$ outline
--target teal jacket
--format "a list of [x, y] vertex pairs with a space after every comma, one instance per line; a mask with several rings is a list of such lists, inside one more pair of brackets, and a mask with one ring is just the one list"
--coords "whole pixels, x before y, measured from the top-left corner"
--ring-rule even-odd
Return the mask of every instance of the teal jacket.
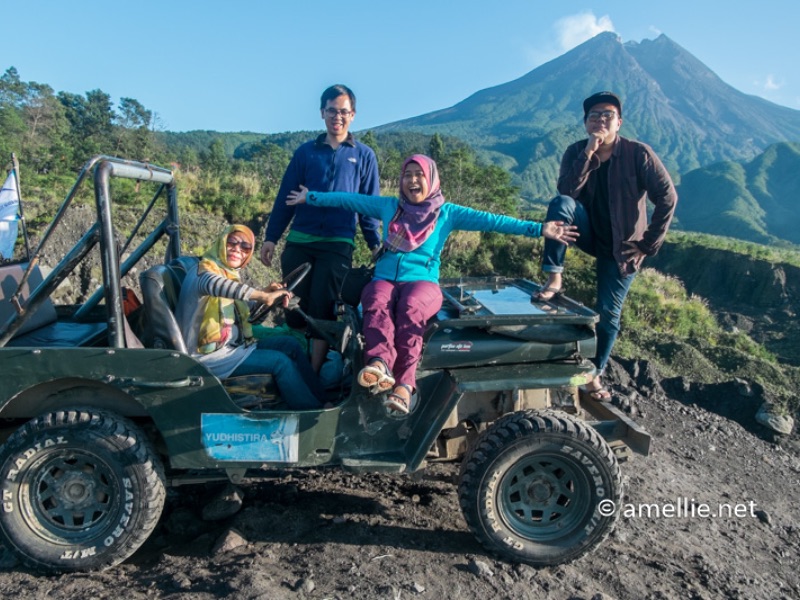
[[[506, 216], [477, 210], [445, 202], [441, 207], [434, 231], [420, 247], [410, 252], [385, 252], [377, 262], [375, 270], [375, 278], [384, 280], [402, 282], [423, 280], [438, 283], [440, 267], [440, 254], [450, 233], [456, 230], [487, 231], [536, 237], [541, 237], [541, 223], [521, 220]], [[390, 222], [398, 207], [399, 199], [394, 197], [380, 197], [338, 192], [308, 192], [307, 199], [308, 205], [326, 207], [340, 207], [380, 219], [384, 224], [382, 238], [385, 242], [387, 231], [386, 224]]]

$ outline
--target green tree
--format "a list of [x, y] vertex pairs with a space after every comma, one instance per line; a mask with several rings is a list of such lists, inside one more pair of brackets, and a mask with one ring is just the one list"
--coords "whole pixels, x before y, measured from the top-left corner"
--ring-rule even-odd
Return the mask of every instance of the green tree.
[[482, 210], [516, 216], [518, 209], [518, 189], [511, 184], [511, 177], [508, 172], [494, 165], [482, 166], [477, 163], [474, 151], [466, 148], [459, 148], [446, 154], [437, 162], [440, 170], [443, 191], [448, 199], [456, 203]]
[[199, 167], [200, 162], [198, 153], [192, 148], [184, 145], [178, 153], [178, 162], [183, 170], [193, 170]]
[[362, 143], [369, 147], [377, 154], [379, 150], [378, 142], [376, 137], [373, 131], [369, 129], [360, 139], [361, 143]]
[[26, 129], [21, 155], [31, 168], [40, 173], [48, 172], [69, 164], [72, 156], [72, 151], [68, 143], [69, 125], [64, 107], [55, 96], [53, 90], [49, 85], [31, 82], [27, 84], [26, 102], [23, 112]]
[[9, 106], [0, 105], [0, 165], [9, 156], [11, 152], [19, 152], [22, 145], [22, 141], [25, 130], [25, 124], [21, 112]]
[[431, 138], [428, 151], [431, 158], [438, 162], [443, 158], [445, 151], [445, 147], [444, 142], [441, 137], [438, 133], [434, 133], [434, 134]]
[[153, 147], [153, 138], [151, 127], [153, 120], [153, 113], [136, 100], [131, 98], [120, 98], [119, 112], [115, 119], [116, 129], [116, 144], [115, 153], [122, 156], [134, 158], [140, 160], [150, 160]]
[[46, 172], [52, 170], [69, 155], [69, 148], [64, 139], [69, 130], [63, 107], [54, 95], [52, 87], [34, 82], [23, 82], [15, 68], [11, 66], [0, 79], [0, 150], [5, 155], [14, 151], [25, 164], [27, 169], [37, 172]]
[[26, 90], [25, 85], [22, 81], [16, 68], [12, 66], [0, 78], [0, 104], [12, 106], [20, 109], [24, 103]]
[[278, 189], [284, 173], [291, 159], [291, 155], [289, 151], [273, 143], [268, 142], [265, 140], [251, 146], [249, 160], [253, 162], [260, 176], [265, 187], [266, 194], [273, 197], [277, 194]]
[[229, 160], [225, 152], [224, 142], [220, 138], [216, 138], [210, 145], [207, 151], [202, 152], [200, 158], [201, 166], [210, 174], [220, 177], [228, 173], [230, 169]]
[[114, 116], [110, 96], [100, 90], [94, 90], [86, 93], [85, 97], [67, 92], [60, 92], [57, 97], [65, 108], [67, 118], [70, 124], [69, 143], [75, 150], [75, 157], [81, 163], [96, 154], [111, 153], [114, 147], [113, 134], [113, 122]]
[[0, 79], [0, 151], [4, 160], [12, 152], [20, 152], [25, 131], [25, 125], [22, 110], [24, 102], [24, 86], [15, 67], [9, 67]]

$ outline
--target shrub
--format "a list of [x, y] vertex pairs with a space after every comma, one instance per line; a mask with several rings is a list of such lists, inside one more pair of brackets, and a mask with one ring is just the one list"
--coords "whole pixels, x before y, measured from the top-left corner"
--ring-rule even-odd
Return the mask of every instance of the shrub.
[[682, 283], [678, 278], [664, 275], [652, 269], [643, 269], [634, 281], [627, 299], [622, 319], [624, 328], [648, 328], [658, 333], [674, 335], [680, 338], [701, 338], [716, 339], [721, 331], [716, 320], [703, 299], [694, 295], [688, 296]]

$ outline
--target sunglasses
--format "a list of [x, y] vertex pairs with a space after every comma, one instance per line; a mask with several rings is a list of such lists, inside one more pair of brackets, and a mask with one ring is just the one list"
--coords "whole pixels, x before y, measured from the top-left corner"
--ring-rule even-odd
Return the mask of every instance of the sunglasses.
[[248, 242], [240, 240], [228, 240], [226, 243], [227, 247], [232, 249], [238, 247], [236, 246], [240, 247], [242, 251], [249, 252], [253, 249], [253, 245]]

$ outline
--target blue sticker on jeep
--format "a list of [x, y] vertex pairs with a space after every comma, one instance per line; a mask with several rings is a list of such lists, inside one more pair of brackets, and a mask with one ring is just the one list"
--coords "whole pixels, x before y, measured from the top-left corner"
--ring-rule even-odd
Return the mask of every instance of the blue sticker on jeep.
[[222, 461], [256, 461], [289, 463], [298, 461], [298, 419], [296, 415], [290, 415], [269, 419], [255, 419], [239, 414], [209, 414], [203, 413], [201, 420], [202, 443], [210, 457]]

